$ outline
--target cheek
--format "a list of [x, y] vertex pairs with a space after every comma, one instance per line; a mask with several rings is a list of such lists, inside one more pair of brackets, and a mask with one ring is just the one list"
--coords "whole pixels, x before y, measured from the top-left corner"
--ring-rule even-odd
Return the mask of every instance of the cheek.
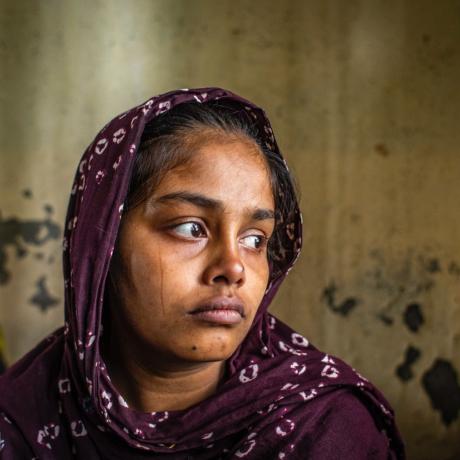
[[198, 267], [194, 266], [198, 263], [191, 260], [181, 252], [166, 250], [161, 246], [151, 247], [144, 245], [138, 250], [132, 250], [128, 260], [126, 277], [127, 281], [127, 286], [130, 292], [126, 293], [130, 303], [135, 304], [137, 309], [147, 310], [146, 314], [154, 312], [158, 314], [158, 320], [170, 310], [170, 306], [182, 303], [181, 299], [196, 286]]
[[257, 310], [266, 290], [268, 284], [269, 276], [269, 268], [268, 261], [259, 262], [247, 265], [247, 272], [246, 287], [248, 291], [248, 296], [250, 296], [252, 305], [254, 310]]

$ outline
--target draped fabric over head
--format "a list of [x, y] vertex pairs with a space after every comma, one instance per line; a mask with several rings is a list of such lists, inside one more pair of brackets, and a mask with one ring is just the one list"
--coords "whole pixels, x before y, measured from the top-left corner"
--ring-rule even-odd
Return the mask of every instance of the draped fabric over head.
[[[275, 248], [271, 280], [248, 335], [228, 361], [226, 378], [214, 395], [187, 410], [142, 413], [130, 408], [111, 383], [100, 352], [105, 283], [116, 240], [135, 157], [145, 125], [159, 115], [184, 102], [204, 103], [219, 99], [231, 101], [239, 108], [241, 115], [252, 118], [264, 146], [281, 157], [271, 126], [262, 109], [230, 92], [218, 87], [190, 90], [179, 90], [155, 97], [115, 118], [101, 130], [80, 161], [71, 192], [64, 237], [65, 326], [46, 339], [8, 371], [0, 381], [0, 453], [7, 458], [31, 458], [128, 459], [147, 458], [192, 459], [245, 458], [249, 459], [288, 458], [307, 458], [360, 458], [362, 445], [383, 453], [371, 458], [403, 458], [403, 447], [394, 423], [393, 412], [383, 397], [369, 382], [340, 360], [320, 352], [302, 336], [267, 312], [269, 304], [297, 257], [301, 246], [301, 216], [298, 208], [280, 224], [279, 244]], [[351, 445], [346, 424], [353, 418], [366, 421], [360, 429], [360, 446]], [[333, 457], [343, 444], [347, 448], [348, 455]]]

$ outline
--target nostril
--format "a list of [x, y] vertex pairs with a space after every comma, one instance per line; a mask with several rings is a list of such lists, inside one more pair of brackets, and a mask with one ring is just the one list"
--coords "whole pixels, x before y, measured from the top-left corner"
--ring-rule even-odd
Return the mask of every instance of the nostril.
[[228, 278], [223, 275], [220, 275], [213, 278], [214, 283], [215, 282], [218, 283], [220, 282], [229, 283], [229, 282]]

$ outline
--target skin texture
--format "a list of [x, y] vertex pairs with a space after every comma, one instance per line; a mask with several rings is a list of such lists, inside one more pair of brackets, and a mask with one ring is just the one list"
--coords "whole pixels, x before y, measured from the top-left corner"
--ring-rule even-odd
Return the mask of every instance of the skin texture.
[[[132, 407], [145, 412], [188, 408], [214, 393], [224, 373], [225, 361], [237, 348], [248, 332], [264, 294], [269, 276], [266, 244], [273, 231], [274, 201], [267, 167], [261, 152], [253, 141], [245, 138], [225, 136], [197, 136], [186, 145], [192, 150], [190, 160], [167, 173], [148, 200], [130, 211], [123, 218], [117, 249], [112, 262], [110, 277], [112, 287], [109, 291], [110, 317], [109, 335], [104, 354], [114, 384]], [[244, 315], [237, 324], [221, 325], [202, 320], [191, 314], [193, 310], [217, 297], [243, 304]]]

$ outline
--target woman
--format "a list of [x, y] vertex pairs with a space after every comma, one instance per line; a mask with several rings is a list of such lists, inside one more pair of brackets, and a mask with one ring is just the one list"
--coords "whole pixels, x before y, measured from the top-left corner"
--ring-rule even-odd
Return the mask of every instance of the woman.
[[378, 391], [365, 379], [340, 360], [320, 352], [304, 338], [267, 312], [268, 305], [299, 254], [301, 238], [301, 219], [290, 177], [264, 112], [251, 103], [227, 91], [216, 88], [177, 91], [155, 97], [114, 119], [101, 131], [82, 157], [71, 193], [64, 240], [64, 265], [66, 301], [66, 326], [49, 337], [6, 372], [0, 381], [0, 451], [4, 459], [129, 459], [140, 458], [189, 459], [385, 459], [405, 458], [391, 408]]

